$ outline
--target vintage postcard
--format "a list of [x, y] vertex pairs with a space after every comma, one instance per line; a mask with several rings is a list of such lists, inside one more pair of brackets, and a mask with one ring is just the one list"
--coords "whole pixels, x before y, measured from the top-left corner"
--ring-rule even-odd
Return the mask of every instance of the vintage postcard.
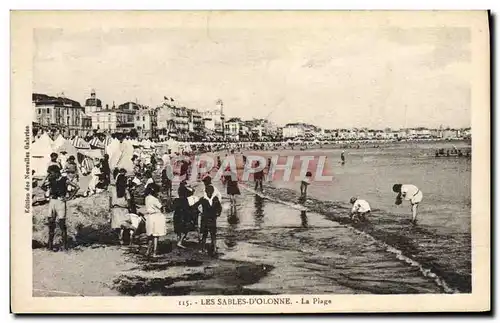
[[490, 311], [490, 78], [489, 17], [486, 11], [155, 11], [12, 11], [11, 16], [11, 310], [16, 313], [314, 313]]

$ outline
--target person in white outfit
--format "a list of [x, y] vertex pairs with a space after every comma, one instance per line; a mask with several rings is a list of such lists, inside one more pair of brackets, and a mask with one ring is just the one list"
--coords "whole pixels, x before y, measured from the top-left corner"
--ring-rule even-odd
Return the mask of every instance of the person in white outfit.
[[88, 185], [88, 190], [86, 194], [86, 196], [90, 196], [90, 195], [98, 193], [102, 190], [98, 188], [99, 181], [101, 174], [100, 166], [100, 162], [99, 158], [95, 158], [94, 165], [94, 166], [91, 171], [91, 178]]
[[168, 163], [168, 165], [171, 164], [171, 159], [170, 154], [166, 151], [162, 156], [163, 166], [165, 167]]
[[359, 219], [363, 221], [366, 221], [366, 216], [370, 214], [371, 210], [369, 203], [365, 200], [359, 199], [356, 197], [351, 197], [350, 202], [353, 206], [351, 211], [350, 218], [352, 221], [356, 221]]
[[159, 190], [159, 186], [155, 184], [149, 184], [146, 188], [145, 208], [146, 210], [145, 214], [146, 224], [146, 233], [149, 239], [148, 244], [148, 248], [146, 254], [149, 256], [157, 257], [157, 248], [159, 237], [166, 235], [166, 219], [162, 211], [162, 205], [158, 197]]
[[409, 184], [393, 184], [393, 192], [398, 193], [395, 204], [398, 205], [402, 204], [403, 199], [409, 201], [411, 206], [412, 214], [412, 222], [415, 224], [417, 220], [417, 210], [419, 205], [423, 198], [423, 193], [415, 185]]

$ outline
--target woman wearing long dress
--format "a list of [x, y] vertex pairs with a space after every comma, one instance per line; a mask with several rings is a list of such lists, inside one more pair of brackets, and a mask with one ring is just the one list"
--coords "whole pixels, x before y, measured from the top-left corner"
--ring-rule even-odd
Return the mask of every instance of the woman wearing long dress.
[[146, 218], [146, 233], [149, 239], [148, 244], [148, 248], [146, 254], [149, 256], [157, 257], [157, 248], [159, 237], [166, 235], [166, 220], [164, 215], [162, 212], [162, 204], [158, 198], [159, 190], [159, 186], [156, 184], [151, 184], [147, 186], [146, 191], [145, 205], [146, 211], [145, 220]]
[[123, 236], [124, 226], [126, 226], [129, 219], [129, 203], [127, 193], [127, 186], [126, 169], [120, 169], [119, 173], [116, 178], [115, 189], [111, 189], [111, 207], [112, 211], [111, 224], [111, 228], [117, 232], [120, 244], [123, 244]]

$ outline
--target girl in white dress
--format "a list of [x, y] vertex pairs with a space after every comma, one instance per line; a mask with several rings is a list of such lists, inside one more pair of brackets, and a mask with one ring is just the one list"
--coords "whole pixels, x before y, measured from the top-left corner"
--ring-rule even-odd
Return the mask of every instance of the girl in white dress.
[[159, 188], [158, 184], [151, 184], [147, 186], [146, 191], [145, 205], [146, 233], [149, 239], [148, 244], [148, 248], [146, 254], [149, 256], [157, 257], [157, 250], [158, 240], [160, 236], [166, 236], [166, 219], [162, 211], [162, 205], [158, 198]]

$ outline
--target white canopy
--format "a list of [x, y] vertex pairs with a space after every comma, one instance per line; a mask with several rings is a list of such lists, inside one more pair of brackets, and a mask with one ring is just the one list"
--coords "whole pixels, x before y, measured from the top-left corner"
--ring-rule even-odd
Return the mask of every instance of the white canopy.
[[[74, 147], [69, 140], [64, 140], [64, 141], [55, 151], [58, 153], [64, 151], [66, 152], [68, 157], [72, 155], [76, 158], [77, 156], [78, 151], [77, 148]], [[63, 167], [66, 165], [62, 165]]]
[[191, 147], [189, 144], [187, 144], [183, 145], [183, 148], [182, 148], [184, 152], [192, 152], [192, 148]]
[[54, 140], [52, 145], [54, 149], [58, 149], [60, 147], [64, 144], [66, 140], [64, 138], [60, 133], [57, 138]]
[[134, 152], [134, 147], [130, 141], [124, 141], [121, 143], [117, 140], [113, 140], [110, 145], [106, 146], [106, 152], [109, 156], [109, 162], [111, 170], [115, 168], [124, 168], [128, 173], [132, 173], [134, 167], [132, 159]]
[[146, 149], [150, 149], [151, 147], [151, 142], [148, 140], [144, 140], [139, 144], [142, 144], [140, 145]]
[[175, 140], [171, 138], [166, 142], [168, 149], [170, 149], [172, 153], [179, 152], [180, 152], [180, 143]]
[[47, 166], [50, 161], [50, 155], [53, 151], [53, 140], [49, 137], [47, 133], [44, 133], [32, 144], [30, 152], [31, 152], [31, 164], [32, 168], [35, 172], [35, 176], [46, 176]]

